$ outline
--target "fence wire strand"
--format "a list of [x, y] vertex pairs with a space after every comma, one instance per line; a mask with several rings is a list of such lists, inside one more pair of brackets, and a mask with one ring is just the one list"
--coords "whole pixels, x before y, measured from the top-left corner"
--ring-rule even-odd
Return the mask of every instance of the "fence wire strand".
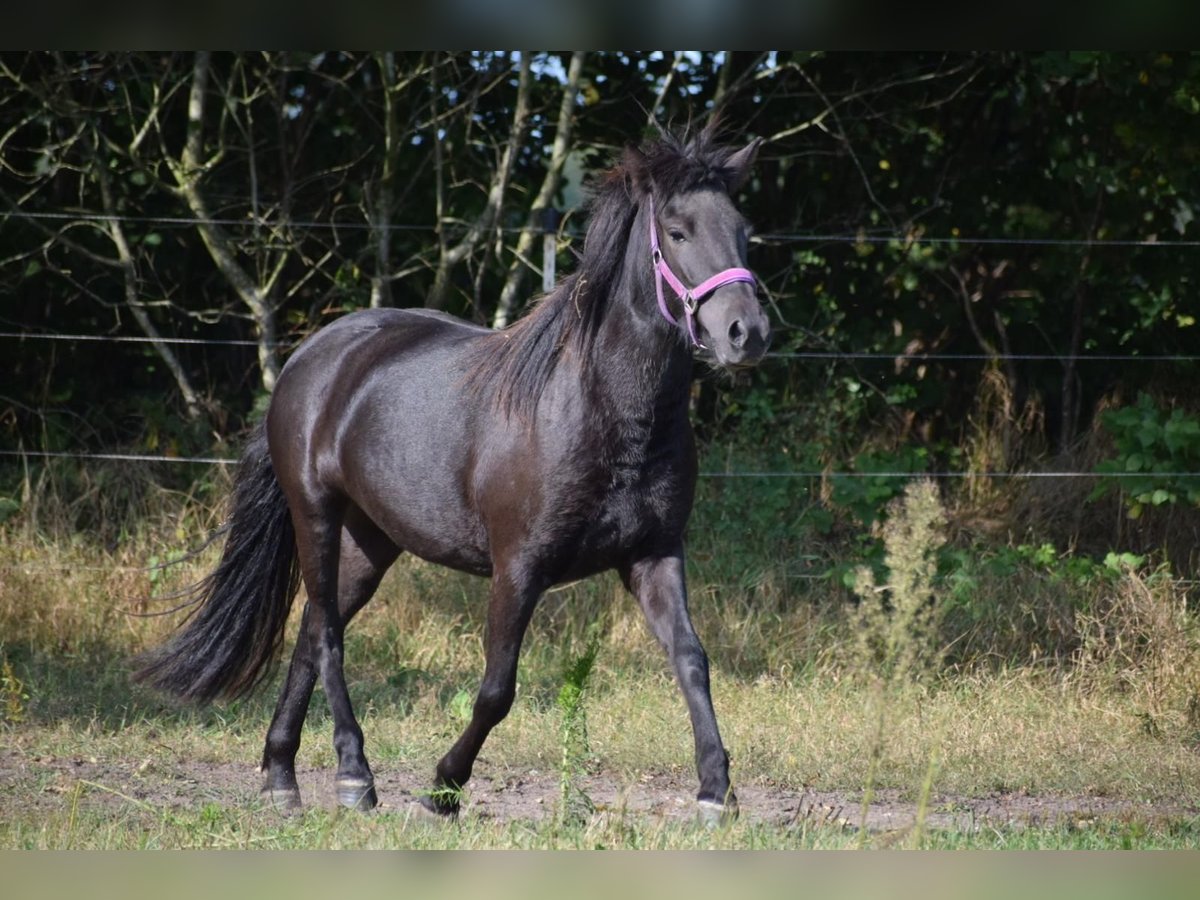
[[[1200, 362], [1200, 355], [1176, 354], [1046, 354], [1020, 353], [998, 354], [964, 353], [926, 353], [839, 351], [782, 351], [766, 353], [767, 358], [782, 360], [855, 360], [933, 362], [954, 361], [975, 362], [1004, 361], [1084, 362]], [[257, 347], [259, 342], [249, 339], [220, 339], [87, 334], [83, 333], [59, 333], [24, 331], [0, 331], [0, 339], [108, 343]], [[272, 341], [270, 346], [277, 348], [291, 348], [299, 341]]]
[[[816, 243], [928, 245], [949, 245], [1054, 246], [1089, 248], [1200, 248], [1200, 240], [1143, 238], [1006, 237], [959, 235], [926, 235], [918, 233], [874, 233], [870, 232], [840, 233], [773, 232], [755, 235], [753, 243]], [[219, 217], [203, 218], [187, 216], [111, 214], [91, 211], [29, 211], [16, 209], [0, 213], [0, 223], [13, 219], [56, 221], [114, 222], [177, 227], [193, 227], [199, 225], [301, 230], [378, 230], [434, 233], [446, 229], [467, 231], [470, 226], [464, 223], [435, 224], [431, 223], [374, 223], [363, 221], [274, 220], [260, 217]], [[517, 234], [526, 230], [520, 226], [503, 226], [501, 232]]]
[[[837, 471], [799, 470], [795, 471], [702, 471], [697, 474], [702, 478], [753, 479], [793, 478], [798, 479], [846, 478], [931, 478], [938, 479], [983, 478], [1011, 479], [1024, 478], [1137, 478], [1151, 476], [1166, 478], [1200, 478], [1200, 472], [1186, 471], [1160, 472], [1033, 471], [1008, 472], [1004, 471]], [[235, 465], [240, 461], [236, 458], [220, 457], [172, 456], [133, 453], [20, 450], [0, 450], [0, 456], [156, 463]]]

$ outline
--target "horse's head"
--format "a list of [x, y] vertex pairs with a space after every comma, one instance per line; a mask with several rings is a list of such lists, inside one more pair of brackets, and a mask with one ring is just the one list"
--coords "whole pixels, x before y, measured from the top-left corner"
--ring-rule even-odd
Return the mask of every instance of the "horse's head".
[[730, 197], [747, 179], [760, 142], [756, 140], [742, 149], [728, 154], [715, 153], [708, 161], [705, 176], [691, 182], [675, 180], [674, 190], [664, 189], [673, 179], [656, 177], [655, 169], [666, 170], [666, 165], [650, 163], [650, 232], [645, 239], [653, 268], [662, 315], [687, 332], [692, 343], [710, 350], [718, 364], [729, 368], [754, 365], [764, 356], [770, 341], [770, 323], [757, 298], [755, 277], [745, 268], [749, 227]]

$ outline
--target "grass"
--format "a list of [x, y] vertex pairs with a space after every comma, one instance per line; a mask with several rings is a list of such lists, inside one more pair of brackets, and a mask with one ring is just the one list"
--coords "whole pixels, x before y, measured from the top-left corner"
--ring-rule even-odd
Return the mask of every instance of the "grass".
[[[1200, 846], [1200, 710], [1195, 622], [1178, 584], [1162, 571], [1127, 568], [1085, 583], [1052, 577], [1033, 563], [1010, 572], [972, 574], [973, 606], [919, 565], [926, 583], [904, 580], [898, 547], [883, 578], [859, 586], [881, 600], [869, 613], [881, 639], [864, 641], [864, 607], [835, 580], [790, 580], [764, 559], [700, 543], [691, 562], [691, 607], [712, 660], [714, 700], [745, 812], [740, 822], [711, 832], [661, 808], [687, 809], [695, 790], [692, 738], [684, 703], [635, 605], [614, 578], [598, 578], [545, 596], [525, 643], [515, 708], [486, 744], [459, 824], [431, 824], [408, 817], [395, 790], [375, 815], [345, 814], [313, 804], [299, 817], [284, 817], [258, 806], [256, 765], [278, 682], [246, 701], [203, 709], [181, 708], [128, 683], [129, 656], [163, 637], [177, 619], [129, 616], [163, 605], [141, 601], [204, 573], [212, 554], [156, 576], [136, 568], [181, 538], [170, 524], [102, 550], [77, 540], [44, 540], [11, 526], [0, 542], [0, 847], [67, 848], [254, 847], [258, 848], [403, 847], [841, 848], [845, 847], [1010, 848], [1172, 848]], [[350, 687], [376, 771], [420, 788], [461, 728], [481, 672], [486, 583], [407, 559], [398, 564], [349, 633], [346, 657]], [[1047, 805], [1083, 798], [1083, 808], [1012, 825], [949, 815], [985, 797], [1043, 798]], [[317, 692], [298, 761], [302, 770], [331, 774], [335, 763], [325, 702]], [[586, 716], [586, 741], [565, 745], [564, 674], [588, 655], [594, 639], [597, 652], [571, 715]], [[869, 794], [918, 813], [919, 825], [861, 827], [856, 804]], [[551, 799], [497, 820], [487, 813], [542, 778]], [[593, 814], [554, 815], [566, 778], [597, 807]], [[920, 629], [894, 629], [896, 608], [914, 617], [921, 603], [941, 604]], [[658, 806], [622, 807], [649, 782], [659, 789]], [[848, 808], [833, 813], [810, 798], [835, 795]], [[617, 800], [602, 798], [596, 782], [615, 786]], [[802, 798], [786, 816], [778, 796]], [[904, 631], [920, 636], [921, 647], [904, 646]], [[900, 590], [920, 601], [906, 608]]]
[[[194, 810], [164, 812], [132, 805], [125, 812], [65, 811], [36, 822], [0, 824], [3, 847], [14, 849], [457, 849], [648, 849], [833, 850], [860, 846], [854, 830], [802, 824], [786, 828], [737, 823], [717, 831], [664, 822], [631, 823], [618, 817], [600, 817], [585, 825], [542, 827], [522, 821], [503, 823], [473, 821], [460, 824], [427, 823], [396, 813], [355, 814], [314, 808], [284, 820], [269, 811], [206, 805]], [[1200, 821], [1086, 823], [1058, 826], [929, 833], [922, 844], [923, 849], [1065, 850], [1070, 849], [1193, 849], [1200, 843]], [[886, 835], [876, 841], [881, 849], [895, 846]]]

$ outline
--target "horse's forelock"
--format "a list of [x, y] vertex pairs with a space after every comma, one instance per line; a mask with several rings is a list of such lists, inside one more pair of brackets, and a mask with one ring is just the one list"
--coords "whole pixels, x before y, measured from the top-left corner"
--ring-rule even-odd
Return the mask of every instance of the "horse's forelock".
[[728, 163], [736, 151], [719, 143], [714, 128], [706, 128], [697, 132], [680, 136], [668, 134], [643, 146], [636, 154], [627, 154], [621, 165], [635, 168], [627, 175], [633, 183], [642, 185], [664, 199], [701, 188], [718, 188], [729, 192], [736, 182], [738, 174]]

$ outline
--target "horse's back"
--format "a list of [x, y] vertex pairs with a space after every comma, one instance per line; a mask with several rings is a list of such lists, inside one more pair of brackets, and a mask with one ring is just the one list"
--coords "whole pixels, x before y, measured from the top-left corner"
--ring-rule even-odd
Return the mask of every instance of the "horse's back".
[[283, 372], [303, 366], [309, 357], [337, 355], [349, 349], [373, 345], [395, 351], [402, 348], [419, 348], [422, 343], [454, 341], [492, 334], [491, 330], [440, 311], [420, 309], [375, 308], [357, 311], [344, 316], [325, 326], [304, 341], [288, 361]]
[[319, 331], [297, 350], [280, 375], [267, 420], [272, 456], [286, 492], [326, 493], [353, 502], [399, 546], [427, 558], [479, 572], [487, 567], [486, 540], [467, 486], [474, 454], [472, 440], [480, 403], [477, 392], [467, 389], [473, 348], [494, 331], [430, 310], [371, 309], [347, 315]]
[[471, 347], [494, 332], [438, 311], [381, 308], [358, 311], [340, 318], [309, 337], [287, 360], [272, 398], [271, 417], [288, 419], [291, 427], [305, 432], [316, 427], [318, 419], [342, 419], [360, 404], [384, 399], [376, 396], [379, 391], [403, 387], [391, 400], [403, 405], [407, 396], [422, 383], [439, 382], [442, 394], [456, 393], [454, 382], [461, 381], [460, 375], [470, 363]]

